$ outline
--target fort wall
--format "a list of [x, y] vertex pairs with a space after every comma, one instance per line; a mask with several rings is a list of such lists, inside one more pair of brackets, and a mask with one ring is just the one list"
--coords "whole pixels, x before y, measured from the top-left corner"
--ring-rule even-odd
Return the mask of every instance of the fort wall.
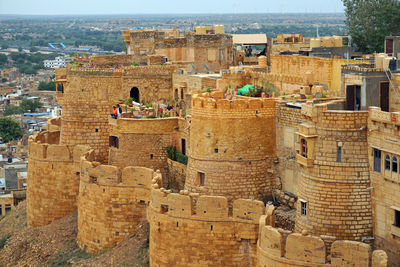
[[131, 66], [134, 62], [139, 63], [141, 59], [134, 55], [130, 55], [122, 54], [124, 55], [117, 54], [113, 54], [115, 55], [99, 55], [91, 56], [89, 59], [89, 64], [93, 65], [102, 66], [111, 66], [110, 64], [116, 65]]
[[275, 228], [269, 224], [271, 220], [268, 215], [260, 216], [260, 233], [257, 245], [257, 249], [258, 267], [292, 267], [296, 266], [319, 267], [337, 267], [345, 266], [366, 267], [370, 266], [375, 267], [383, 267], [387, 266], [387, 256], [385, 252], [381, 250], [372, 251], [370, 245], [354, 241], [342, 240], [335, 240], [335, 237], [323, 236], [313, 236], [306, 233], [301, 234], [283, 230], [279, 228]]
[[139, 167], [127, 167], [123, 169], [108, 165], [101, 165], [97, 162], [92, 162], [82, 159], [82, 166], [79, 192], [78, 211], [78, 234], [77, 238], [79, 247], [91, 253], [97, 253], [105, 249], [115, 245], [122, 241], [135, 230], [136, 226], [146, 217], [146, 209], [150, 200], [150, 189], [153, 184], [161, 185], [162, 181], [161, 174], [150, 169]]
[[[400, 210], [400, 201], [397, 194], [400, 190], [400, 177], [398, 165], [400, 158], [400, 139], [399, 135], [400, 123], [400, 114], [396, 112], [383, 112], [380, 108], [374, 107], [369, 107], [368, 134], [368, 152], [370, 165], [370, 169], [372, 201], [372, 209], [374, 224], [375, 247], [387, 251], [389, 266], [394, 266], [400, 262], [400, 226], [396, 225], [395, 212]], [[380, 153], [380, 159], [377, 154]]]
[[[347, 64], [347, 60], [343, 59], [334, 59], [302, 56], [280, 55], [271, 54], [271, 62], [270, 73], [277, 74], [285, 73], [299, 77], [305, 77], [307, 84], [321, 84], [327, 86], [329, 94], [333, 96], [337, 96], [341, 95], [341, 66]], [[363, 61], [350, 60], [349, 64], [355, 64], [364, 63]]]
[[77, 209], [77, 201], [79, 182], [80, 162], [80, 158], [89, 148], [85, 146], [78, 145], [74, 147], [58, 144], [60, 132], [42, 132], [29, 140], [29, 159], [28, 174], [29, 180], [27, 190], [27, 224], [30, 226], [40, 226], [48, 224], [53, 221], [69, 214]]
[[170, 146], [175, 146], [179, 149], [181, 145], [181, 139], [188, 140], [183, 128], [184, 123], [184, 119], [175, 117], [177, 118], [149, 119], [120, 119], [116, 120], [116, 125], [112, 126], [110, 135], [118, 138], [118, 147], [111, 147], [109, 153], [109, 164], [123, 168], [129, 166], [139, 166], [160, 170], [164, 178], [164, 186], [169, 187], [168, 168], [167, 159], [168, 157], [166, 148]]
[[238, 199], [233, 202], [233, 208], [229, 210], [227, 198], [223, 197], [192, 194], [187, 191], [182, 191], [178, 194], [162, 189], [152, 189], [150, 206], [148, 210], [148, 218], [150, 222], [150, 266], [256, 266], [256, 241], [258, 237], [258, 219], [265, 211], [264, 204], [259, 201]]
[[205, 94], [201, 96], [193, 96], [192, 103], [190, 137], [190, 149], [185, 189], [204, 194], [225, 196], [230, 199], [245, 198], [261, 199], [260, 192], [268, 193], [272, 187], [276, 185], [273, 168], [276, 155], [275, 128], [275, 100], [262, 98], [241, 98], [231, 102], [225, 99], [214, 98]]
[[359, 240], [372, 236], [371, 194], [368, 189], [370, 185], [367, 146], [367, 125], [368, 111], [348, 111], [328, 110], [329, 104], [315, 104], [309, 103], [302, 106], [302, 113], [308, 121], [300, 125], [299, 132], [299, 144], [297, 159], [302, 172], [299, 190], [299, 197], [296, 220], [296, 231], [306, 230], [315, 235], [331, 235], [344, 240]]

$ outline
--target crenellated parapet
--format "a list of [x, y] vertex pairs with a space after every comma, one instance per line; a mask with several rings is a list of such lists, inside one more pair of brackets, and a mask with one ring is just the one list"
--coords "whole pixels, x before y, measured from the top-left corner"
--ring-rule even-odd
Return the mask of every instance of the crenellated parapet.
[[91, 253], [96, 253], [122, 242], [127, 236], [133, 232], [138, 224], [146, 218], [146, 209], [150, 200], [150, 190], [153, 185], [161, 186], [162, 180], [161, 173], [147, 168], [139, 167], [127, 167], [122, 169], [115, 166], [107, 165], [102, 165], [98, 162], [91, 161], [83, 156], [81, 164], [80, 187], [79, 191], [78, 212], [78, 245], [83, 249]]
[[29, 139], [29, 159], [28, 174], [29, 180], [27, 190], [27, 223], [31, 226], [42, 226], [67, 215], [77, 209], [77, 201], [79, 181], [80, 161], [80, 157], [90, 149], [86, 146], [79, 145], [75, 146], [59, 145], [60, 135], [60, 131], [50, 132], [45, 131]]
[[241, 199], [234, 200], [232, 203], [232, 208], [229, 207], [227, 198], [220, 196], [201, 195], [182, 190], [178, 193], [172, 193], [171, 190], [161, 189], [156, 188], [159, 186], [153, 186], [151, 193], [151, 208], [156, 212], [177, 218], [184, 218], [192, 220], [207, 221], [224, 221], [254, 224], [258, 224], [259, 217], [265, 213], [265, 207], [263, 202], [257, 200]]
[[240, 199], [234, 200], [230, 209], [227, 197], [192, 194], [184, 190], [177, 194], [154, 185], [151, 194], [151, 200], [148, 212], [148, 216], [150, 223], [150, 266], [244, 266], [256, 266], [256, 243], [258, 236], [258, 218], [265, 213], [265, 207], [262, 201]]
[[151, 77], [153, 76], [161, 78], [165, 78], [166, 75], [169, 79], [171, 76], [175, 69], [175, 67], [170, 65], [152, 65], [148, 66], [127, 66], [122, 68], [122, 72], [124, 77], [135, 78], [135, 77], [142, 78]]
[[368, 111], [351, 111], [343, 110], [344, 104], [343, 100], [335, 100], [326, 103], [314, 104], [313, 101], [309, 101], [304, 105], [302, 105], [302, 115], [307, 118], [309, 122], [315, 124], [316, 127], [335, 130], [358, 130], [363, 127], [366, 127], [368, 118]]
[[213, 94], [206, 93], [201, 95], [193, 95], [192, 100], [192, 116], [201, 116], [206, 117], [217, 116], [222, 119], [239, 119], [257, 117], [261, 118], [264, 117], [274, 117], [275, 99], [269, 98], [249, 98], [245, 97], [236, 99], [232, 101], [223, 98], [219, 95], [215, 97]]
[[271, 221], [270, 215], [266, 215], [260, 217], [260, 233], [257, 246], [258, 254], [258, 267], [270, 266], [281, 267], [303, 266], [312, 267], [333, 267], [348, 266], [363, 267], [367, 266], [378, 267], [383, 267], [387, 266], [387, 257], [385, 252], [381, 250], [372, 251], [371, 246], [360, 242], [344, 240], [338, 240], [334, 237], [309, 235], [306, 231], [301, 234], [285, 230], [271, 226], [269, 222]]

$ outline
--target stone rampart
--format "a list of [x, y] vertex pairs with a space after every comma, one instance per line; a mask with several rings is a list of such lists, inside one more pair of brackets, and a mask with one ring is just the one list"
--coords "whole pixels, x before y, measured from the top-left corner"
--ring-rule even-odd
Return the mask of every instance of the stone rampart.
[[148, 215], [150, 223], [150, 266], [256, 266], [256, 241], [258, 237], [258, 219], [265, 211], [264, 205], [261, 201], [239, 199], [234, 201], [232, 210], [228, 205], [228, 199], [224, 197], [193, 194], [183, 190], [179, 194], [155, 187], [151, 193], [151, 200]]
[[91, 56], [89, 59], [89, 63], [92, 64], [99, 66], [121, 65], [125, 66], [129, 66], [135, 62], [137, 63], [140, 62], [140, 58], [134, 55], [118, 54], [116, 55], [99, 55]]
[[185, 187], [189, 191], [212, 195], [219, 195], [226, 196], [232, 199], [243, 198], [261, 199], [260, 191], [267, 194], [276, 183], [274, 175], [274, 160], [276, 156], [275, 123], [275, 100], [263, 98], [249, 98], [245, 97], [237, 99], [232, 102], [226, 99], [221, 99], [222, 95], [211, 95], [205, 94], [200, 96], [193, 96], [192, 103], [190, 134], [190, 149], [186, 182]]
[[335, 241], [331, 244], [330, 240], [336, 240], [332, 237], [328, 238], [325, 236], [314, 236], [305, 234], [293, 233], [272, 226], [266, 223], [268, 216], [261, 216], [260, 221], [260, 232], [257, 249], [258, 267], [292, 267], [296, 266], [319, 267], [340, 267], [344, 266], [365, 267], [383, 267], [387, 266], [387, 260], [386, 253], [380, 250], [372, 251], [370, 245], [354, 241], [342, 240]]
[[29, 159], [28, 174], [29, 180], [27, 190], [27, 222], [29, 226], [42, 226], [67, 215], [77, 209], [77, 201], [79, 181], [80, 163], [80, 157], [88, 151], [88, 147], [79, 145], [74, 147], [58, 144], [60, 132], [42, 132], [29, 140]]
[[115, 245], [122, 241], [135, 230], [136, 226], [146, 217], [146, 208], [150, 200], [150, 187], [155, 184], [159, 186], [162, 182], [161, 174], [150, 169], [139, 167], [128, 167], [121, 169], [117, 167], [108, 165], [101, 165], [97, 162], [92, 162], [82, 159], [82, 166], [79, 192], [78, 211], [78, 234], [77, 238], [79, 247], [91, 253], [97, 253], [105, 249]]

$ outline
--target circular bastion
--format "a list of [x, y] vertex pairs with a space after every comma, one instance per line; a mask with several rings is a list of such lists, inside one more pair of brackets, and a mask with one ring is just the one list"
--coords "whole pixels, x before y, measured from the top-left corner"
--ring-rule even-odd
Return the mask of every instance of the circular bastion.
[[79, 247], [91, 253], [96, 253], [113, 246], [123, 241], [127, 236], [133, 232], [138, 224], [146, 218], [146, 209], [150, 200], [150, 193], [151, 185], [157, 184], [159, 186], [162, 182], [160, 171], [155, 172], [150, 169], [142, 167], [126, 167], [122, 169], [115, 166], [107, 165], [102, 165], [98, 162], [91, 162], [82, 158], [81, 178], [80, 182], [78, 206], [78, 234], [77, 239]]
[[29, 159], [28, 174], [29, 180], [27, 188], [27, 222], [28, 226], [40, 226], [48, 224], [57, 219], [64, 217], [77, 209], [77, 199], [79, 187], [80, 157], [90, 149], [86, 146], [75, 146], [59, 145], [60, 133], [57, 129], [56, 131], [45, 131], [29, 139]]
[[276, 184], [274, 173], [274, 161], [276, 157], [275, 106], [275, 99], [240, 97], [232, 101], [223, 98], [218, 94], [204, 94], [202, 95], [194, 95], [192, 99], [192, 114], [190, 128], [190, 149], [185, 189], [203, 194], [222, 196], [226, 196], [229, 200], [241, 198], [250, 199], [262, 199], [262, 193], [267, 195]]
[[151, 266], [235, 266], [256, 266], [256, 243], [258, 236], [258, 218], [265, 213], [265, 207], [262, 201], [240, 199], [233, 201], [233, 209], [229, 209], [227, 197], [201, 195], [182, 190], [179, 194], [155, 186], [151, 192], [151, 201], [148, 210], [148, 219], [150, 223], [150, 248], [149, 253]]
[[301, 232], [305, 230], [314, 235], [330, 235], [342, 240], [361, 240], [372, 236], [372, 226], [371, 199], [367, 137], [367, 127], [368, 111], [354, 111], [332, 110], [337, 108], [337, 104], [313, 104], [308, 103], [302, 107], [302, 113], [306, 120], [299, 128], [299, 142], [307, 149], [296, 156], [301, 169], [300, 185], [298, 194], [299, 198], [296, 219], [296, 231]]

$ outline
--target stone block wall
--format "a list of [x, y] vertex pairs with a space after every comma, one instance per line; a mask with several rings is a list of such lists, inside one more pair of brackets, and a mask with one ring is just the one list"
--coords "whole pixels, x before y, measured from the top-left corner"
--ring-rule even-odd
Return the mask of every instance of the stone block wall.
[[[368, 189], [370, 185], [367, 146], [367, 125], [368, 111], [346, 111], [328, 110], [328, 104], [309, 104], [303, 106], [302, 113], [307, 120], [299, 129], [299, 139], [307, 142], [307, 155], [296, 154], [302, 174], [299, 188], [296, 224], [296, 231], [308, 230], [312, 235], [330, 235], [345, 240], [359, 240], [373, 236], [372, 235], [371, 193]], [[306, 205], [305, 210], [301, 208], [302, 203]], [[300, 144], [298, 149], [300, 152], [302, 148]]]
[[171, 188], [178, 191], [184, 189], [185, 182], [186, 178], [186, 169], [187, 169], [186, 165], [180, 163], [169, 159], [167, 159], [168, 168], [167, 172], [168, 180], [170, 188]]
[[109, 130], [107, 118], [110, 116], [112, 103], [111, 101], [112, 97], [108, 96], [114, 91], [117, 91], [120, 86], [121, 78], [111, 70], [72, 68], [67, 70], [67, 84], [65, 89], [63, 95], [58, 97], [63, 109], [61, 133], [61, 143], [70, 146], [79, 145], [89, 145], [94, 151], [97, 160], [105, 162], [108, 156], [108, 136]]
[[78, 234], [77, 238], [79, 247], [91, 253], [97, 253], [105, 249], [115, 245], [122, 241], [135, 230], [136, 226], [146, 217], [146, 209], [150, 200], [150, 191], [151, 185], [156, 184], [161, 185], [162, 181], [160, 173], [143, 167], [128, 167], [121, 169], [117, 167], [108, 165], [101, 165], [97, 162], [92, 162], [82, 159], [82, 166], [79, 192], [78, 211]]
[[[58, 141], [60, 132], [43, 132], [29, 140], [29, 158], [28, 175], [29, 179], [27, 189], [27, 224], [30, 226], [40, 226], [48, 224], [53, 221], [69, 214], [77, 209], [77, 200], [79, 184], [80, 158], [89, 148], [85, 146], [78, 145], [74, 147], [59, 144], [51, 141]], [[58, 134], [58, 138], [54, 137]]]
[[258, 232], [258, 217], [265, 212], [264, 204], [259, 201], [238, 199], [233, 202], [233, 209], [228, 208], [228, 199], [224, 197], [193, 194], [182, 190], [179, 195], [167, 190], [154, 188], [151, 193], [151, 200], [148, 212], [148, 216], [150, 223], [150, 266], [256, 266], [256, 243]]
[[119, 142], [119, 148], [111, 147], [109, 153], [109, 164], [123, 168], [129, 166], [138, 166], [145, 167], [161, 171], [162, 175], [166, 178], [164, 182], [164, 186], [169, 187], [168, 175], [168, 168], [167, 159], [168, 157], [166, 148], [170, 146], [175, 146], [179, 149], [182, 138], [187, 140], [187, 148], [189, 142], [182, 125], [184, 119], [175, 117], [176, 118], [150, 119], [117, 119], [117, 126], [112, 126], [110, 135], [118, 138]]
[[175, 68], [174, 66], [167, 66], [153, 65], [151, 66], [138, 66], [124, 67], [122, 73], [121, 87], [119, 89], [112, 92], [115, 98], [126, 100], [129, 96], [130, 90], [134, 87], [139, 88], [139, 93], [140, 101], [144, 100], [147, 103], [155, 102], [163, 99], [166, 100], [172, 99], [173, 96], [172, 91], [172, 74]]
[[388, 266], [385, 252], [380, 250], [372, 251], [370, 245], [363, 243], [354, 241], [342, 240], [334, 241], [331, 245], [330, 241], [326, 242], [327, 236], [313, 236], [306, 233], [302, 234], [285, 231], [279, 228], [275, 228], [267, 223], [269, 215], [260, 217], [260, 233], [257, 245], [257, 251], [258, 267], [292, 267], [296, 266], [319, 267], [341, 267], [345, 266], [362, 267], [381, 267]]
[[91, 65], [102, 66], [110, 66], [110, 62], [116, 65], [131, 66], [134, 62], [138, 63], [141, 62], [142, 58], [134, 55], [127, 55], [123, 54], [123, 55], [119, 54], [116, 54], [112, 55], [98, 55], [92, 56], [89, 58], [89, 62]]
[[225, 196], [230, 199], [245, 198], [262, 199], [260, 192], [267, 193], [276, 185], [274, 173], [274, 161], [276, 156], [275, 121], [275, 103], [274, 99], [258, 98], [245, 98], [237, 99], [232, 102], [225, 99], [214, 99], [212, 95], [205, 94], [200, 96], [193, 96], [192, 103], [190, 134], [190, 148], [188, 166], [185, 188], [190, 191], [204, 194]]
[[[400, 187], [400, 179], [399, 168], [395, 169], [393, 165], [398, 165], [400, 158], [400, 139], [399, 135], [400, 123], [400, 117], [398, 112], [383, 112], [380, 108], [374, 107], [370, 107], [369, 111], [368, 130], [368, 151], [370, 167], [369, 168], [371, 181], [372, 205], [372, 209], [374, 225], [375, 247], [386, 251], [388, 258], [388, 266], [397, 266], [400, 262], [400, 227], [395, 226], [395, 210], [400, 211], [400, 201], [399, 197]], [[379, 163], [381, 167], [380, 171], [374, 169], [374, 150], [381, 152], [381, 159]], [[389, 159], [389, 166], [385, 166], [385, 160], [388, 155]], [[395, 157], [397, 162], [392, 163]]]
[[[313, 57], [301, 56], [279, 55], [271, 54], [271, 63], [270, 72], [275, 75], [280, 75], [284, 73], [291, 76], [300, 78], [303, 77], [303, 81], [302, 85], [317, 84], [325, 85], [328, 89], [329, 96], [337, 96], [341, 95], [341, 67], [347, 64], [347, 60], [343, 59], [336, 59]], [[350, 60], [350, 64], [359, 64], [359, 61]]]
[[65, 73], [58, 71], [57, 81], [64, 81], [65, 87], [63, 93], [58, 93], [58, 99], [63, 108], [61, 135], [61, 144], [72, 145], [82, 144], [91, 146], [94, 150], [97, 160], [107, 163], [108, 155], [108, 142], [109, 130], [108, 119], [112, 111], [112, 106], [129, 98], [131, 89], [135, 86], [139, 91], [139, 99], [147, 102], [158, 101], [161, 99], [169, 100], [172, 95], [172, 88], [171, 84], [174, 67], [170, 66], [129, 66], [117, 69], [85, 68], [67, 68]]
[[282, 190], [288, 191], [294, 194], [297, 194], [301, 175], [296, 158], [296, 151], [298, 144], [296, 133], [298, 130], [299, 126], [304, 120], [301, 113], [301, 109], [287, 106], [288, 101], [283, 100], [276, 102], [276, 131], [277, 153], [279, 160], [279, 175], [282, 187]]

